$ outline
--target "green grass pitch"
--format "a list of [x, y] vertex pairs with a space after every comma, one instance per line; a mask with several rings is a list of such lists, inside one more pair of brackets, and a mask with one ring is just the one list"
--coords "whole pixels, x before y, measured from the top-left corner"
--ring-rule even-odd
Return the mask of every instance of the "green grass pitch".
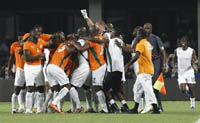
[[[9, 102], [0, 102], [0, 123], [193, 123], [197, 121], [200, 117], [200, 102], [196, 100], [196, 108], [193, 110], [190, 109], [190, 102], [188, 101], [163, 101], [164, 112], [160, 114], [121, 114], [123, 113], [117, 114], [101, 114], [97, 113], [89, 114], [83, 113], [75, 114], [59, 114], [55, 113], [55, 114], [50, 113], [44, 114], [11, 114], [11, 103]], [[65, 102], [64, 107], [64, 111], [68, 110], [70, 107], [71, 102]], [[131, 109], [134, 105], [133, 101], [129, 101], [128, 104]], [[84, 102], [82, 102], [85, 110], [86, 106]], [[120, 106], [119, 101], [118, 104]]]

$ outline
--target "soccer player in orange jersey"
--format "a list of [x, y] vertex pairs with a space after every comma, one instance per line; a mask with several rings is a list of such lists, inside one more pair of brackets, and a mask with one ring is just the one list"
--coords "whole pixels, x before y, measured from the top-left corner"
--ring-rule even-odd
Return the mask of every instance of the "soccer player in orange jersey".
[[27, 41], [24, 44], [24, 48], [23, 46], [25, 61], [25, 65], [24, 67], [25, 75], [27, 90], [28, 91], [26, 95], [26, 112], [24, 113], [32, 113], [33, 97], [33, 93], [35, 89], [35, 85], [38, 92], [37, 97], [37, 113], [42, 113], [42, 106], [44, 98], [44, 79], [42, 71], [42, 60], [40, 59], [44, 59], [44, 55], [39, 48], [37, 44], [40, 33], [36, 27], [34, 30], [32, 30], [30, 34], [31, 34]]
[[[18, 41], [12, 43], [10, 50], [10, 55], [8, 63], [8, 72], [10, 77], [11, 75], [11, 69], [15, 60], [16, 69], [14, 85], [14, 94], [13, 92], [11, 100], [12, 102], [12, 113], [17, 113], [16, 108], [17, 99], [18, 97], [18, 101], [19, 107], [18, 112], [23, 112], [24, 110], [24, 102], [22, 97], [24, 96], [20, 95], [19, 97], [20, 91], [23, 91], [24, 92], [23, 88], [24, 88], [25, 81], [24, 72], [24, 64], [25, 62], [23, 52], [23, 42], [22, 37], [20, 34], [18, 37]], [[20, 93], [23, 94], [22, 92]]]
[[[49, 84], [52, 89], [56, 87], [60, 86], [63, 88], [59, 91], [54, 89], [54, 98], [52, 102], [49, 106], [57, 112], [59, 113], [63, 113], [63, 111], [61, 110], [59, 110], [58, 106], [60, 102], [64, 97], [70, 90], [71, 86], [69, 82], [69, 79], [64, 70], [66, 66], [69, 62], [70, 60], [71, 54], [75, 52], [75, 48], [71, 47], [67, 42], [64, 43], [61, 39], [62, 35], [63, 36], [61, 33], [60, 37], [58, 34], [58, 41], [61, 41], [60, 45], [57, 48], [51, 60], [49, 65], [47, 67], [47, 77], [49, 81]], [[72, 98], [75, 96], [71, 95]]]

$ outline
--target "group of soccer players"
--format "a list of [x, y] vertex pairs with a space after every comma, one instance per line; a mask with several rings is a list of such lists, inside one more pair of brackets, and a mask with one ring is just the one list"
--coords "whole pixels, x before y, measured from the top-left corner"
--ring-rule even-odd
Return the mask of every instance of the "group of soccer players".
[[[48, 108], [55, 112], [62, 114], [65, 112], [62, 109], [64, 101], [64, 97], [69, 93], [72, 104], [72, 108], [68, 112], [74, 112], [79, 113], [83, 111], [83, 108], [80, 101], [77, 88], [83, 88], [86, 95], [87, 112], [114, 113], [124, 112], [129, 113], [138, 113], [140, 100], [142, 97], [142, 93], [144, 92], [146, 103], [153, 106], [153, 113], [160, 113], [157, 106], [156, 98], [153, 92], [151, 77], [153, 73], [153, 67], [151, 59], [151, 52], [152, 48], [146, 39], [147, 37], [146, 31], [142, 28], [139, 28], [135, 31], [137, 39], [131, 51], [136, 53], [132, 60], [124, 68], [124, 61], [122, 49], [121, 47], [123, 43], [123, 38], [119, 30], [111, 24], [106, 24], [102, 21], [98, 21], [94, 24], [91, 19], [87, 15], [87, 10], [81, 10], [81, 12], [88, 25], [89, 29], [82, 27], [78, 28], [76, 33], [66, 35], [61, 30], [53, 34], [44, 34], [42, 27], [37, 25], [33, 27], [30, 32], [23, 35], [18, 36], [18, 41], [11, 44], [9, 63], [8, 66], [10, 76], [12, 73], [11, 69], [14, 63], [16, 68], [14, 87], [14, 92], [12, 95], [12, 113], [22, 112], [29, 113], [33, 113], [33, 107], [36, 107], [36, 113], [46, 113]], [[136, 103], [135, 107], [131, 110], [126, 103], [125, 96], [123, 89], [123, 82], [125, 82], [125, 73], [131, 64], [137, 60], [138, 64], [137, 86], [134, 97]], [[93, 109], [91, 102], [91, 85], [94, 90], [97, 101], [100, 105], [102, 110], [98, 112], [98, 108]], [[121, 110], [118, 106], [115, 101], [115, 96], [121, 101]], [[18, 101], [19, 108], [16, 107]], [[143, 113], [147, 113], [149, 111], [143, 111]], [[138, 83], [142, 81], [145, 83]], [[91, 83], [88, 83], [90, 79]], [[24, 100], [24, 95], [26, 95]]]

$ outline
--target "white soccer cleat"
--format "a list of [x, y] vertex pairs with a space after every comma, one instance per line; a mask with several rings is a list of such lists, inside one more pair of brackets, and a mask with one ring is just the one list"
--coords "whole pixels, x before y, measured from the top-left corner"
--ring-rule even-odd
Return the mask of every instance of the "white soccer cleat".
[[87, 19], [88, 18], [87, 11], [86, 9], [81, 9], [83, 10], [80, 10], [84, 18]]
[[24, 111], [23, 107], [22, 109], [21, 107], [18, 111], [18, 113], [23, 113]]
[[142, 114], [148, 113], [153, 110], [153, 108], [151, 104], [150, 106], [146, 107], [145, 108], [141, 113]]
[[25, 114], [32, 114], [34, 112], [30, 111], [26, 111]]

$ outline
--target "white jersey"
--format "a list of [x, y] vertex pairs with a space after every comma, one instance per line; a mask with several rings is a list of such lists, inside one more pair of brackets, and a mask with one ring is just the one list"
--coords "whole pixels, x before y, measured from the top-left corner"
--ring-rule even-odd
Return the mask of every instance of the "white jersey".
[[177, 48], [177, 58], [178, 62], [177, 60], [178, 68], [178, 74], [182, 75], [187, 72], [189, 71], [191, 74], [194, 74], [194, 70], [191, 63], [192, 59], [193, 49], [189, 47], [188, 46], [187, 50], [183, 50], [182, 47], [178, 47], [180, 48]]
[[124, 70], [124, 59], [122, 49], [117, 46], [115, 42], [115, 40], [119, 40], [117, 41], [123, 43], [123, 41], [119, 38], [114, 38], [109, 40], [109, 44], [107, 50], [107, 71], [109, 72], [118, 71], [123, 72]]
[[[88, 65], [89, 67], [89, 64], [87, 60], [85, 59], [88, 59], [88, 51], [86, 50], [87, 51], [82, 51], [84, 52], [80, 53], [79, 58], [79, 64], [81, 65], [85, 64], [83, 65]], [[79, 42], [81, 46], [84, 46], [85, 44], [85, 40], [81, 39], [80, 39], [76, 42]]]

